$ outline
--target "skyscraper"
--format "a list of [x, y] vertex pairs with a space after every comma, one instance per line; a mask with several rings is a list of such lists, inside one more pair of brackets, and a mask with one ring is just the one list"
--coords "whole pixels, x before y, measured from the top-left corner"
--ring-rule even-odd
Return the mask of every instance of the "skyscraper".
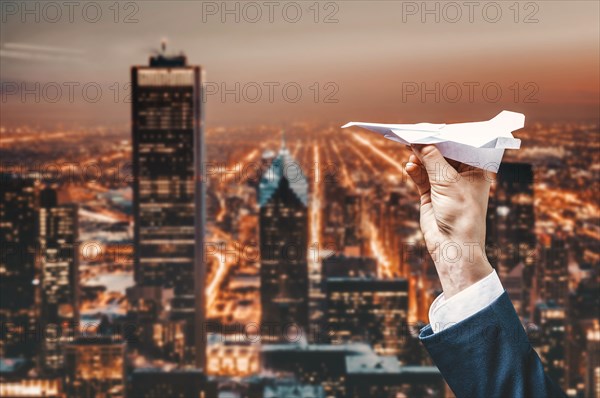
[[344, 246], [359, 246], [362, 237], [360, 231], [362, 212], [362, 198], [360, 195], [352, 194], [348, 194], [344, 199], [344, 221], [345, 225]]
[[565, 237], [558, 233], [551, 236], [546, 234], [541, 236], [539, 245], [540, 255], [536, 274], [537, 280], [538, 294], [538, 298], [547, 302], [554, 302], [555, 304], [568, 309], [569, 303], [569, 281], [568, 258], [568, 247]]
[[205, 188], [201, 173], [204, 154], [203, 113], [201, 95], [201, 67], [188, 65], [185, 55], [167, 56], [164, 47], [161, 54], [151, 57], [149, 66], [137, 66], [132, 68], [132, 118], [134, 215], [135, 219], [134, 240], [136, 249], [135, 260], [135, 281], [141, 286], [158, 286], [174, 289], [174, 298], [171, 303], [170, 312], [171, 319], [183, 319], [187, 321], [186, 346], [190, 348], [183, 361], [189, 364], [194, 357], [197, 367], [205, 368], [205, 343], [200, 333], [193, 333], [202, 329], [205, 312], [205, 266], [203, 262], [203, 248], [205, 221]]
[[37, 242], [36, 224], [37, 210], [37, 201], [36, 184], [33, 179], [19, 177], [7, 174], [0, 174], [0, 181], [2, 188], [0, 195], [0, 321], [3, 326], [0, 332], [0, 357], [23, 357], [31, 359], [37, 353], [39, 331], [37, 322], [39, 313], [35, 300], [37, 290], [39, 283], [36, 272], [35, 262]]
[[260, 208], [260, 238], [261, 264], [260, 275], [261, 285], [262, 325], [275, 328], [274, 340], [281, 340], [287, 327], [299, 327], [305, 336], [308, 324], [308, 274], [307, 251], [308, 229], [308, 184], [299, 167], [293, 160], [283, 142], [279, 153], [259, 183], [258, 201]]
[[553, 302], [541, 302], [536, 305], [534, 316], [534, 321], [539, 327], [539, 338], [533, 344], [541, 359], [545, 370], [549, 377], [563, 388], [566, 388], [567, 366], [567, 355], [566, 351], [567, 345], [567, 316], [565, 308], [558, 306]]
[[587, 331], [586, 336], [587, 359], [586, 364], [585, 384], [586, 396], [592, 398], [596, 398], [600, 397], [600, 330], [596, 324], [594, 328]]
[[[510, 296], [513, 300], [523, 302], [522, 308], [527, 308], [527, 304], [532, 304], [531, 295], [532, 284], [535, 271], [535, 254], [536, 244], [535, 227], [534, 194], [533, 188], [534, 176], [532, 165], [524, 163], [502, 163], [498, 172], [497, 180], [490, 196], [487, 218], [486, 250], [488, 259], [497, 271], [502, 281], [518, 264], [523, 263], [523, 272], [522, 291], [520, 297]], [[532, 306], [528, 312], [533, 311]]]
[[78, 298], [79, 279], [78, 274], [78, 256], [76, 243], [78, 238], [78, 209], [76, 204], [57, 204], [57, 192], [51, 188], [46, 188], [40, 192], [39, 227], [41, 306], [41, 322], [44, 332], [41, 352], [42, 356], [41, 365], [46, 373], [55, 374], [63, 368], [63, 346], [74, 338], [79, 317]]

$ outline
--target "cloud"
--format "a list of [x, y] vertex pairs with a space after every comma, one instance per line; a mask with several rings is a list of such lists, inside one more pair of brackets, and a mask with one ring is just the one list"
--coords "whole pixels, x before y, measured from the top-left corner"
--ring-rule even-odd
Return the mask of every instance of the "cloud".
[[0, 50], [0, 57], [16, 60], [37, 61], [67, 61], [71, 62], [76, 61], [81, 61], [85, 53], [81, 50], [69, 48], [25, 43], [5, 43]]

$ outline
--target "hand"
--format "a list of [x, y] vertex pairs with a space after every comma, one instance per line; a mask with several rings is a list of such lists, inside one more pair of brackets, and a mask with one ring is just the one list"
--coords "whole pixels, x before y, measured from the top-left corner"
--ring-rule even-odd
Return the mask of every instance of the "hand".
[[417, 186], [420, 196], [420, 225], [428, 250], [434, 261], [446, 299], [461, 291], [490, 274], [492, 269], [485, 254], [486, 215], [490, 188], [494, 174], [487, 171], [454, 161], [447, 161], [434, 145], [411, 145], [413, 152], [406, 166], [406, 171]]

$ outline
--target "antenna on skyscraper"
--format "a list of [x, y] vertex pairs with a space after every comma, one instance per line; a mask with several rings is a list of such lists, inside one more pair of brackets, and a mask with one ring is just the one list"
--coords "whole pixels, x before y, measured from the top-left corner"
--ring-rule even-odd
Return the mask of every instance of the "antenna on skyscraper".
[[167, 39], [166, 38], [162, 38], [161, 41], [161, 50], [163, 54], [166, 54]]

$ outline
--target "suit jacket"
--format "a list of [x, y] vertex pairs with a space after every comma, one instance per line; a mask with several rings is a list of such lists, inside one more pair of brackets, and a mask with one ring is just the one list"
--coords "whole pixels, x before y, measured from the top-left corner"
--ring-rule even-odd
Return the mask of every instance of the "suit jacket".
[[545, 373], [540, 359], [530, 343], [523, 327], [506, 292], [490, 305], [466, 319], [435, 334], [429, 325], [422, 329], [419, 337], [457, 398], [528, 397], [567, 397], [562, 391]]

